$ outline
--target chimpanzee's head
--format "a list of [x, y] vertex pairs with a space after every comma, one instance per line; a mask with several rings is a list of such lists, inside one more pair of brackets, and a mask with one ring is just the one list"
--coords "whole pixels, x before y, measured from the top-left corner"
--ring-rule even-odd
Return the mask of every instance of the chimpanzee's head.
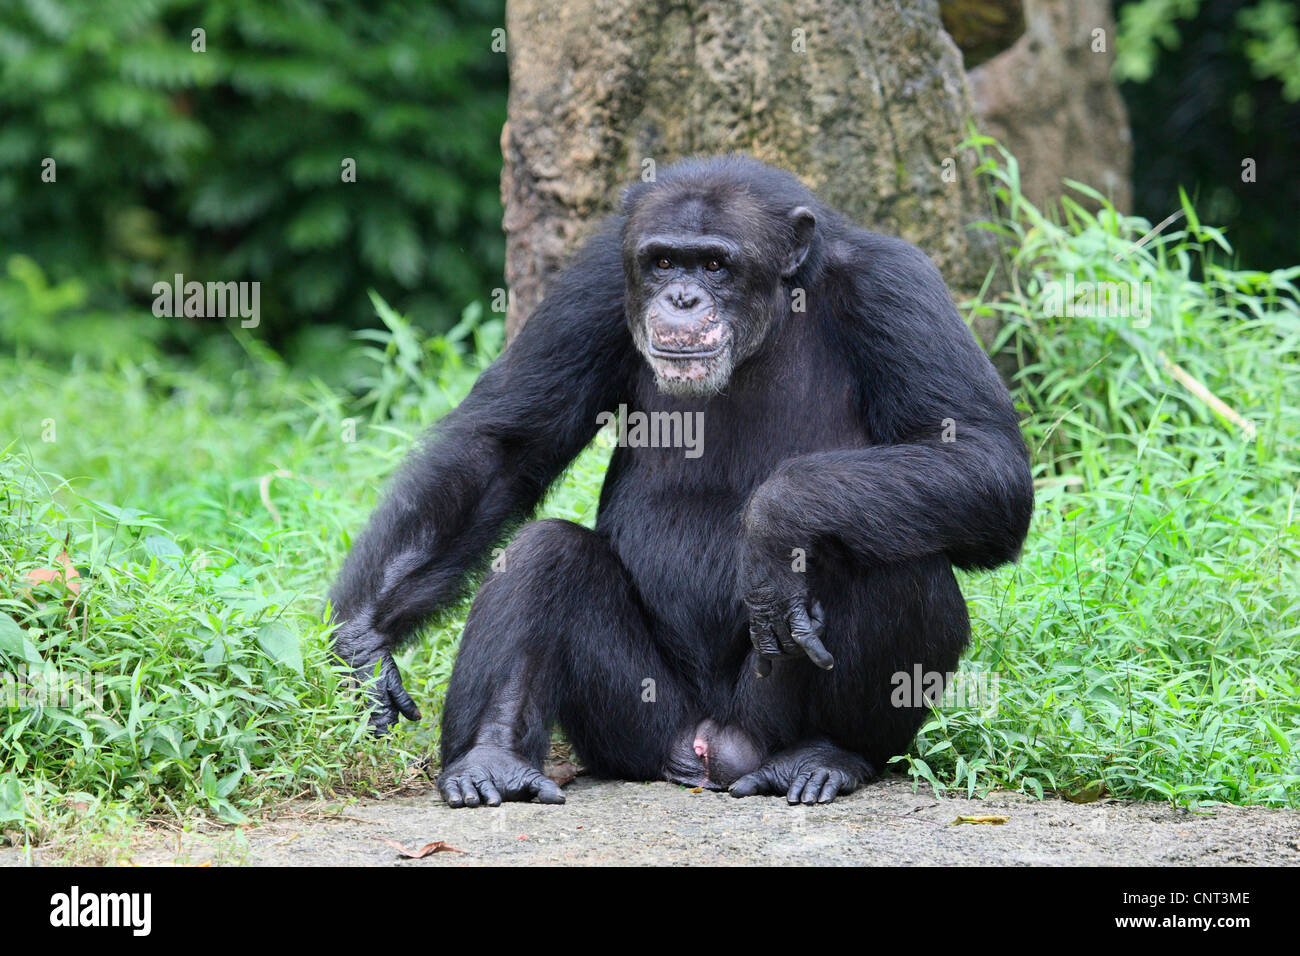
[[661, 171], [656, 182], [635, 184], [623, 196], [627, 217], [623, 237], [627, 317], [634, 341], [650, 366], [662, 391], [682, 395], [709, 395], [726, 387], [734, 369], [761, 348], [777, 320], [788, 312], [785, 284], [792, 282], [816, 246], [815, 199], [795, 177], [739, 156], [720, 163], [683, 162]]

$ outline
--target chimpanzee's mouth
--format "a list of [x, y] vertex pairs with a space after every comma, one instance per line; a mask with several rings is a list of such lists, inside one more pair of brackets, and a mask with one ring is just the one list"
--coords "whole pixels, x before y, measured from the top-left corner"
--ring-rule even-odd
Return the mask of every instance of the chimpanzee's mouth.
[[653, 372], [660, 391], [681, 396], [706, 396], [721, 391], [729, 380], [733, 364], [732, 339], [721, 330], [710, 330], [704, 335], [679, 336], [667, 341], [656, 341], [652, 333], [642, 347], [643, 354]]
[[726, 342], [709, 349], [666, 349], [649, 342], [648, 351], [650, 355], [656, 358], [670, 360], [697, 360], [714, 358], [720, 355], [726, 347]]

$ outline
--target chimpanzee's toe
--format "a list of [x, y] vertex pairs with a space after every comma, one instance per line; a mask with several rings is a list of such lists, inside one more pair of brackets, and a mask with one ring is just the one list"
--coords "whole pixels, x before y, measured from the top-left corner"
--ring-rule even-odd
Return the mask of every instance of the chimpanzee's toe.
[[455, 761], [438, 777], [437, 786], [444, 800], [453, 808], [485, 806], [497, 807], [504, 801], [528, 801], [534, 799], [543, 804], [563, 804], [565, 799], [558, 784], [508, 750], [501, 748], [480, 747], [473, 749]]
[[837, 796], [850, 793], [876, 776], [874, 769], [865, 759], [825, 741], [816, 741], [799, 745], [777, 755], [756, 770], [736, 780], [729, 789], [737, 797], [784, 794], [789, 803], [807, 805], [831, 802]]

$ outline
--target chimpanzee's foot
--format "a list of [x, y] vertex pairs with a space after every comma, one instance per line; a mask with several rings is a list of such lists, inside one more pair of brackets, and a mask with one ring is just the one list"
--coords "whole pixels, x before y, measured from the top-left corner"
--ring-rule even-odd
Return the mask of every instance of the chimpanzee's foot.
[[734, 781], [759, 767], [761, 760], [761, 754], [747, 733], [737, 727], [720, 725], [712, 719], [705, 719], [698, 724], [694, 730], [684, 733], [672, 744], [664, 774], [665, 778], [672, 782], [718, 790], [725, 789]]
[[874, 768], [864, 759], [827, 741], [814, 741], [800, 744], [775, 756], [755, 771], [736, 780], [729, 789], [736, 797], [785, 793], [789, 803], [828, 803], [838, 795], [850, 793], [876, 776]]
[[508, 749], [494, 746], [476, 746], [448, 766], [437, 778], [437, 787], [449, 807], [499, 806], [502, 801], [528, 801], [536, 797], [540, 803], [561, 805], [566, 801], [558, 784], [544, 775], [541, 770], [530, 766]]

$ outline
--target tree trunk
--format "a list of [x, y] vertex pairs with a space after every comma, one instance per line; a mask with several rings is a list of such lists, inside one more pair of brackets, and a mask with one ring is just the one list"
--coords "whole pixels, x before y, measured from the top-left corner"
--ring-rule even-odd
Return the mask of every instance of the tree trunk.
[[[981, 131], [997, 138], [1019, 161], [1022, 191], [1035, 205], [1046, 206], [1066, 191], [1061, 179], [1069, 177], [1093, 187], [1110, 198], [1121, 211], [1130, 211], [1132, 143], [1125, 106], [1111, 75], [1114, 56], [1115, 27], [1108, 0], [1024, 0], [1025, 32], [1012, 46], [971, 70], [969, 76]], [[1095, 205], [1077, 192], [1071, 196], [1085, 206]]]
[[759, 4], [727, 0], [508, 0], [507, 21], [510, 73], [509, 119], [502, 138], [510, 333], [515, 332], [540, 300], [545, 280], [615, 205], [624, 185], [682, 156], [740, 151], [795, 172], [824, 199], [867, 227], [907, 238], [929, 254], [959, 297], [978, 288], [993, 257], [988, 241], [967, 225], [987, 214], [967, 156], [958, 151], [973, 112], [960, 53], [941, 26], [937, 0], [768, 0]]

